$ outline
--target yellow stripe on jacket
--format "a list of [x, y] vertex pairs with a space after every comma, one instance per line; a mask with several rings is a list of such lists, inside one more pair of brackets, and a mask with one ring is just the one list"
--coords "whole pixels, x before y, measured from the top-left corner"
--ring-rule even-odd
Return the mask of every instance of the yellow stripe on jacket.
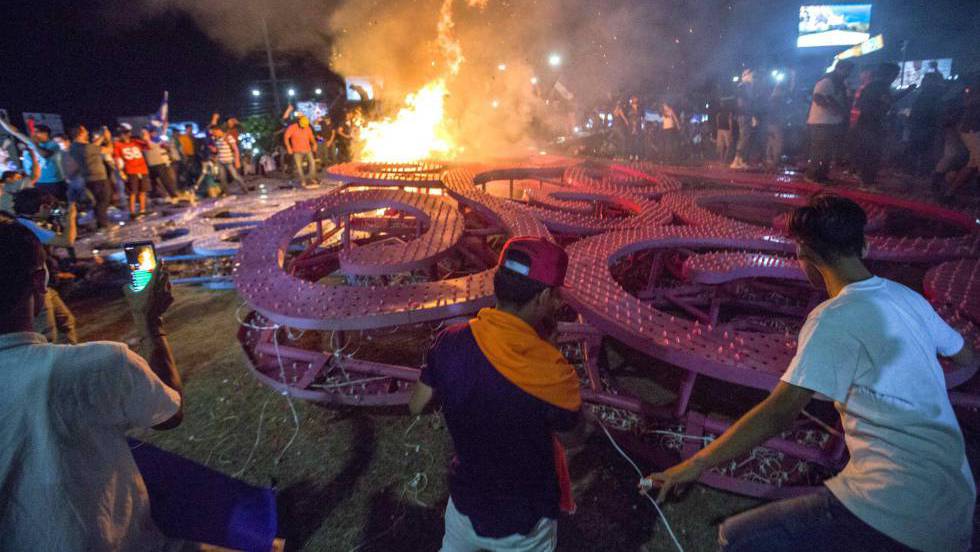
[[501, 375], [527, 393], [552, 405], [568, 410], [578, 410], [581, 405], [578, 377], [574, 369], [552, 344], [542, 339], [532, 327], [516, 316], [493, 308], [484, 308], [468, 323], [479, 347], [491, 364]]

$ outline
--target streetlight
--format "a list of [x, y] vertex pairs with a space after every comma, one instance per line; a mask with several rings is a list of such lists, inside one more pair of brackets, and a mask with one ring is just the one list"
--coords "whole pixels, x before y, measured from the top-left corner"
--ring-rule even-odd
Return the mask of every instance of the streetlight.
[[287, 91], [287, 95], [290, 97], [294, 97], [296, 94], [296, 93], [295, 89], [291, 88], [290, 87]]
[[537, 85], [539, 81], [537, 77], [535, 76], [530, 79], [530, 83], [533, 85]]
[[502, 63], [497, 65], [497, 67], [499, 71], [506, 71], [507, 67], [506, 64]]
[[556, 53], [552, 53], [548, 58], [548, 62], [550, 66], [556, 68], [560, 66], [562, 62], [562, 59], [560, 55]]
[[318, 96], [322, 94], [322, 89], [320, 88], [316, 88], [315, 90], [315, 94]]
[[258, 97], [261, 96], [261, 91], [258, 89], [252, 89], [251, 91], [251, 95], [254, 97]]

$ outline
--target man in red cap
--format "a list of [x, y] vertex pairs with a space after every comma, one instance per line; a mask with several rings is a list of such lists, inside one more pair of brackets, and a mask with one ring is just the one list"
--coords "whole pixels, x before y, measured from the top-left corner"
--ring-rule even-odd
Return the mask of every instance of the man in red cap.
[[445, 329], [431, 349], [409, 404], [412, 413], [418, 415], [434, 398], [441, 406], [456, 452], [449, 469], [450, 498], [445, 515], [446, 527], [442, 551], [510, 550], [547, 551], [556, 549], [558, 512], [574, 510], [563, 448], [557, 438], [557, 432], [568, 432], [578, 425], [581, 402], [577, 373], [551, 342], [557, 326], [556, 315], [562, 303], [558, 292], [564, 282], [569, 257], [561, 247], [542, 238], [518, 237], [505, 243], [494, 279], [496, 307], [481, 309], [474, 320]]

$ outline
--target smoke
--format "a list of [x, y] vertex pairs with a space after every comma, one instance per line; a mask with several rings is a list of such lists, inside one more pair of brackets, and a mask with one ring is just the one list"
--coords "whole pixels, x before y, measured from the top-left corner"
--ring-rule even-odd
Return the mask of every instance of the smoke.
[[105, 18], [113, 25], [126, 26], [170, 12], [182, 12], [192, 17], [205, 34], [234, 54], [244, 56], [264, 48], [263, 21], [267, 26], [270, 39], [275, 50], [311, 55], [325, 62], [329, 59], [331, 40], [330, 17], [338, 2], [322, 0], [109, 0], [104, 11]]
[[[686, 48], [692, 47], [686, 29], [676, 25], [677, 3], [630, 0], [457, 0], [449, 3], [452, 10], [452, 35], [457, 39], [462, 58], [458, 73], [448, 79], [447, 113], [466, 152], [473, 156], [492, 157], [522, 154], [533, 146], [534, 129], [549, 125], [567, 131], [573, 122], [568, 106], [581, 111], [610, 98], [615, 93], [640, 89], [669, 90]], [[262, 48], [261, 20], [266, 19], [273, 48], [308, 54], [341, 75], [370, 77], [383, 82], [382, 92], [386, 107], [396, 109], [405, 95], [450, 72], [445, 43], [438, 41], [442, 0], [138, 0], [142, 12], [150, 16], [169, 10], [180, 10], [192, 16], [205, 32], [233, 52], [245, 54]], [[575, 95], [570, 103], [554, 92], [556, 81]], [[550, 53], [560, 54], [563, 64], [552, 68], [547, 62]]]

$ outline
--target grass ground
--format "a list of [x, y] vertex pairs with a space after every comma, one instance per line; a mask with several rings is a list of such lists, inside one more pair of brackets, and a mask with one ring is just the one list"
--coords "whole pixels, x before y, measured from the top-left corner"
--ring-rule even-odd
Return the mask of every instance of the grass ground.
[[[234, 292], [217, 292], [183, 287], [175, 290], [176, 302], [167, 315], [171, 343], [185, 383], [186, 417], [176, 430], [135, 435], [163, 448], [252, 483], [277, 487], [280, 531], [290, 550], [319, 551], [437, 551], [443, 531], [442, 515], [448, 495], [445, 468], [451, 453], [449, 436], [437, 414], [425, 415], [416, 424], [404, 409], [326, 408], [296, 401], [299, 424], [298, 434], [286, 399], [254, 381], [245, 368], [245, 358], [236, 339], [235, 311], [241, 302]], [[667, 551], [673, 548], [651, 505], [635, 493], [636, 474], [615, 452], [601, 432], [596, 432], [570, 459], [579, 513], [559, 521], [559, 549], [567, 551]], [[753, 507], [758, 501], [696, 485], [683, 497], [666, 505], [663, 510], [687, 551], [714, 550], [717, 525], [724, 517]], [[79, 320], [82, 338], [119, 340], [130, 334], [130, 318], [121, 297], [109, 296], [69, 301]], [[975, 444], [970, 447], [974, 465], [978, 464]]]

